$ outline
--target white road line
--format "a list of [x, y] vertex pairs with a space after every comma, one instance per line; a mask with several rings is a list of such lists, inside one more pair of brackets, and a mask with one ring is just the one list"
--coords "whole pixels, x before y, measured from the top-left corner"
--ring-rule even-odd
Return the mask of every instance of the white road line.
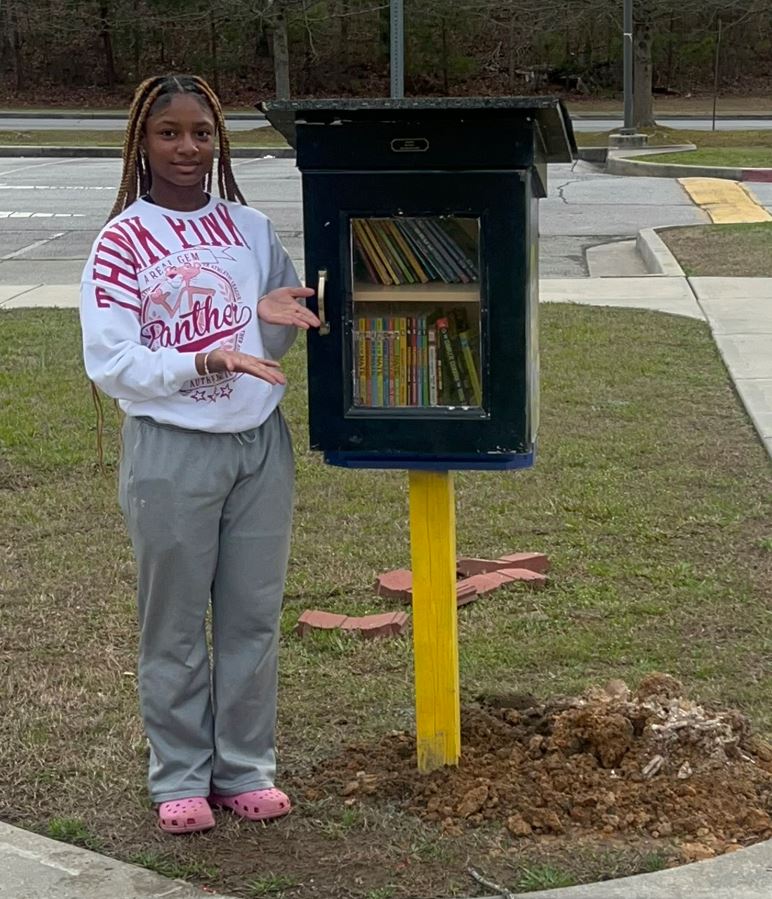
[[25, 212], [7, 211], [0, 210], [0, 219], [5, 218], [65, 218], [86, 217], [85, 214], [71, 213]]
[[0, 190], [33, 190], [60, 191], [64, 190], [93, 191], [115, 191], [118, 189], [114, 186], [93, 186], [71, 185], [17, 185], [0, 183]]
[[72, 159], [66, 158], [43, 163], [37, 163], [10, 170], [0, 172], [0, 176], [13, 175], [19, 172], [29, 170], [27, 169], [49, 166], [60, 165], [72, 162]]
[[43, 246], [64, 235], [67, 232], [58, 232], [47, 238], [39, 240], [16, 251], [2, 256], [0, 260], [6, 260], [16, 258], [21, 256], [28, 252], [37, 248]]

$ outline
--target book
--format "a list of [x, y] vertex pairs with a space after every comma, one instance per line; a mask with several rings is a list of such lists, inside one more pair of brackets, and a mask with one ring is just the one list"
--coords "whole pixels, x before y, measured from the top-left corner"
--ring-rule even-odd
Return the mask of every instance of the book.
[[434, 219], [425, 219], [425, 225], [435, 241], [438, 250], [443, 256], [457, 280], [467, 283], [473, 279], [467, 271], [463, 260], [463, 256], [453, 240], [445, 230], [440, 220]]
[[461, 354], [464, 361], [471, 389], [471, 401], [478, 406], [482, 404], [482, 392], [480, 374], [474, 353], [471, 345], [470, 332], [466, 330], [458, 332], [458, 339], [461, 350]]
[[479, 276], [479, 269], [476, 261], [477, 253], [477, 247], [473, 243], [470, 237], [455, 217], [448, 217], [437, 221], [437, 226], [445, 238], [449, 250], [469, 276], [471, 280], [476, 280]]
[[378, 261], [387, 274], [389, 281], [384, 283], [401, 284], [400, 277], [392, 266], [373, 231], [369, 220], [365, 219], [359, 219], [360, 228], [365, 235], [374, 258]]
[[399, 316], [399, 323], [400, 359], [400, 405], [404, 406], [408, 405], [408, 361], [407, 338], [407, 316]]
[[414, 226], [416, 235], [421, 242], [425, 253], [429, 255], [435, 268], [440, 275], [440, 279], [448, 283], [455, 283], [460, 280], [453, 266], [449, 264], [445, 253], [440, 246], [435, 235], [431, 233], [422, 219], [413, 219], [412, 222]]
[[452, 398], [451, 402], [456, 402], [462, 405], [466, 405], [467, 401], [456, 354], [450, 334], [450, 323], [447, 317], [437, 318], [436, 326], [444, 360], [445, 360], [450, 379], [450, 393]]
[[395, 224], [399, 229], [410, 246], [424, 271], [430, 281], [442, 280], [441, 276], [433, 261], [431, 251], [428, 252], [416, 231], [414, 225], [415, 219], [394, 219]]
[[393, 270], [397, 273], [403, 283], [416, 283], [418, 279], [411, 269], [410, 264], [402, 255], [400, 250], [393, 241], [390, 234], [385, 226], [385, 220], [372, 219], [369, 224], [379, 243], [380, 249], [389, 261]]
[[375, 352], [373, 374], [373, 405], [377, 407], [383, 407], [384, 346], [383, 329], [382, 319], [379, 317], [374, 318], [374, 348]]
[[429, 406], [437, 406], [439, 403], [437, 361], [437, 333], [436, 324], [432, 323], [427, 325], [427, 346], [428, 368], [429, 394]]
[[364, 227], [362, 219], [352, 219], [352, 225], [355, 236], [359, 243], [359, 245], [367, 256], [371, 264], [377, 273], [377, 281], [387, 286], [396, 283], [392, 278], [382, 261], [380, 256], [372, 245], [370, 238]]
[[385, 371], [386, 382], [384, 390], [385, 405], [392, 407], [396, 404], [396, 397], [395, 392], [397, 380], [397, 364], [396, 353], [397, 343], [395, 338], [394, 319], [390, 316], [385, 319], [387, 339], [387, 365]]
[[412, 271], [415, 275], [418, 282], [427, 284], [430, 279], [402, 233], [393, 219], [384, 220], [384, 221], [394, 240], [400, 248], [404, 257], [408, 262]]

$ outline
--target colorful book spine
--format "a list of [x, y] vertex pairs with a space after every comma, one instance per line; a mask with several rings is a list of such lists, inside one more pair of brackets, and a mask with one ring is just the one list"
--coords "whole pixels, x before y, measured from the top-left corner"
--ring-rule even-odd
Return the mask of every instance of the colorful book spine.
[[385, 224], [395, 242], [399, 247], [404, 257], [407, 261], [418, 282], [423, 283], [427, 283], [430, 279], [423, 267], [400, 230], [393, 219], [385, 220]]
[[363, 251], [369, 259], [371, 264], [377, 273], [377, 281], [387, 286], [396, 283], [392, 278], [372, 243], [369, 234], [365, 228], [363, 219], [352, 219], [352, 225], [355, 237]]
[[369, 224], [382, 253], [388, 259], [392, 269], [396, 272], [400, 279], [401, 283], [414, 283], [418, 280], [417, 275], [413, 273], [409, 261], [406, 260], [393, 240], [384, 220], [371, 219]]
[[413, 223], [424, 244], [426, 251], [430, 254], [435, 267], [439, 269], [442, 279], [447, 283], [457, 283], [460, 279], [455, 263], [449, 259], [444, 248], [440, 243], [436, 235], [427, 224], [427, 219], [414, 219]]
[[400, 361], [400, 399], [399, 404], [402, 406], [408, 406], [408, 362], [407, 339], [407, 316], [399, 316], [399, 323]]
[[439, 244], [443, 249], [450, 264], [464, 282], [468, 283], [475, 276], [468, 271], [464, 255], [447, 230], [449, 219], [426, 219], [426, 226], [435, 236]]
[[447, 317], [437, 318], [437, 327], [439, 339], [442, 347], [442, 353], [446, 363], [450, 381], [452, 400], [465, 406], [467, 402], [456, 355], [449, 329], [449, 322]]
[[390, 279], [389, 283], [398, 284], [402, 283], [402, 279], [391, 263], [379, 242], [375, 233], [372, 228], [370, 220], [366, 219], [359, 219], [361, 229], [366, 236], [370, 248], [375, 258], [379, 261], [381, 266], [385, 271]]
[[397, 380], [397, 366], [396, 351], [397, 343], [395, 338], [394, 321], [393, 316], [386, 319], [387, 327], [387, 348], [388, 366], [386, 370], [386, 375], [387, 381], [384, 389], [384, 393], [386, 398], [386, 405], [392, 407], [396, 405], [396, 400], [395, 391]]
[[395, 223], [412, 249], [422, 268], [430, 281], [442, 280], [441, 276], [433, 261], [431, 251], [427, 251], [414, 226], [414, 219], [397, 219]]
[[437, 335], [436, 324], [430, 324], [428, 327], [427, 344], [429, 393], [429, 406], [437, 406], [439, 403], [438, 383], [437, 374]]
[[482, 405], [482, 392], [480, 375], [474, 354], [472, 350], [470, 339], [470, 335], [468, 331], [460, 331], [458, 334], [458, 339], [461, 351], [465, 364], [471, 388], [471, 398], [475, 405]]

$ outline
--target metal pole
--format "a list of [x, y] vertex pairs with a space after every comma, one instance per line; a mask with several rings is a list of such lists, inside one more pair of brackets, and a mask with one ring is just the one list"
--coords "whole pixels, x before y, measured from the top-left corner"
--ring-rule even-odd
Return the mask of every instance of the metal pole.
[[635, 133], [634, 118], [633, 95], [634, 88], [633, 79], [633, 0], [624, 0], [623, 33], [624, 67], [624, 127], [621, 133], [630, 134]]
[[720, 54], [722, 31], [722, 22], [721, 17], [718, 17], [715, 57], [714, 90], [713, 105], [712, 128], [714, 132], [716, 129], [717, 102], [719, 87]]
[[390, 0], [390, 82], [391, 98], [400, 99], [404, 97], [404, 0]]

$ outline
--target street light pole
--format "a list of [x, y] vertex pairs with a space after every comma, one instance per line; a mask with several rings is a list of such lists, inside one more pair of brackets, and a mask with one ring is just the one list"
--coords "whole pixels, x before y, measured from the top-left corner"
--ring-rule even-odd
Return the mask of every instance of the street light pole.
[[392, 99], [402, 99], [404, 95], [404, 0], [390, 0], [390, 94]]
[[634, 85], [633, 76], [633, 0], [624, 0], [623, 30], [624, 68], [624, 123], [623, 134], [635, 134], [633, 98]]

